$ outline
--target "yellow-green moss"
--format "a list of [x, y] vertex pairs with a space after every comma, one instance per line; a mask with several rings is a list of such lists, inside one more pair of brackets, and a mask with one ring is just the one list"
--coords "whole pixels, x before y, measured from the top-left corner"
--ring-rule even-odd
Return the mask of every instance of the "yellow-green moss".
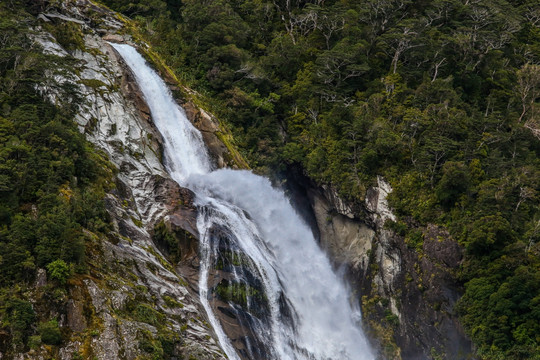
[[159, 262], [162, 266], [173, 273], [175, 273], [174, 269], [171, 264], [158, 253], [154, 248], [150, 247], [145, 247], [144, 249], [153, 255]]

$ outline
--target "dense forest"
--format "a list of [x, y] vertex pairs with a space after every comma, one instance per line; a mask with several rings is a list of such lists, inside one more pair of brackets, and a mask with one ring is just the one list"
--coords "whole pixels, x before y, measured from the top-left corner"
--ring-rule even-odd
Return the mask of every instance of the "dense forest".
[[[10, 348], [15, 351], [38, 347], [42, 344], [55, 345], [62, 343], [63, 335], [53, 310], [67, 301], [67, 284], [71, 276], [86, 273], [85, 251], [87, 239], [95, 233], [105, 234], [108, 230], [108, 216], [105, 210], [104, 197], [112, 171], [104, 157], [91, 147], [73, 120], [77, 95], [71, 88], [52, 81], [45, 83], [43, 74], [61, 76], [71, 65], [70, 60], [51, 55], [45, 55], [33, 37], [38, 35], [28, 27], [36, 18], [28, 13], [26, 4], [17, 1], [7, 2], [1, 1], [0, 7], [0, 349]], [[46, 269], [49, 283], [37, 293], [30, 291], [39, 269]], [[65, 101], [54, 105], [42, 95], [53, 86]], [[70, 38], [69, 27], [55, 29], [57, 37]]]
[[332, 184], [350, 202], [361, 201], [377, 175], [382, 175], [395, 187], [390, 200], [400, 220], [386, 225], [405, 237], [407, 244], [421, 252], [424, 230], [429, 223], [445, 226], [466, 251], [466, 260], [457, 271], [465, 292], [457, 307], [463, 323], [477, 347], [477, 355], [484, 359], [528, 359], [540, 357], [540, 160], [540, 3], [535, 0], [335, 0], [256, 0], [243, 1], [103, 0], [106, 5], [130, 17], [183, 81], [203, 95], [216, 115], [228, 121], [237, 141], [252, 166], [262, 172], [275, 173], [287, 167], [299, 168], [320, 184]]
[[[132, 18], [140, 31], [185, 84], [201, 93], [215, 115], [226, 121], [244, 155], [258, 172], [277, 173], [289, 168], [299, 169], [318, 183], [331, 185], [349, 202], [360, 202], [378, 174], [384, 176], [394, 187], [390, 202], [399, 220], [385, 224], [403, 237], [410, 248], [421, 252], [424, 231], [429, 223], [446, 227], [466, 252], [465, 262], [456, 272], [465, 290], [457, 309], [480, 359], [540, 359], [540, 27], [540, 3], [536, 0], [344, 0], [340, 1], [256, 0], [101, 0], [106, 5]], [[53, 82], [44, 84], [43, 73], [62, 75], [71, 60], [44, 54], [33, 39], [36, 12], [59, 1], [0, 1], [0, 250], [0, 343], [11, 341], [17, 350], [44, 344], [58, 344], [63, 338], [56, 319], [34, 309], [29, 300], [28, 285], [35, 280], [38, 268], [46, 269], [51, 282], [36, 301], [44, 307], [66, 298], [66, 282], [85, 271], [85, 244], [94, 232], [105, 236], [109, 226], [103, 202], [112, 171], [103, 156], [88, 144], [73, 121], [77, 94]], [[67, 46], [76, 42], [78, 35], [67, 25], [46, 29]], [[53, 105], [41, 95], [44, 86], [57, 86], [65, 101]]]

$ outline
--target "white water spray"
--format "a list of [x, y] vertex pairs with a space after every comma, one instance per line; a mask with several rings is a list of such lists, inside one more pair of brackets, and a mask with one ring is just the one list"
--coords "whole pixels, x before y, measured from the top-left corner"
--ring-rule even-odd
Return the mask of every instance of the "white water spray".
[[[293, 208], [283, 193], [273, 188], [268, 180], [247, 171], [219, 170], [213, 172], [208, 155], [200, 134], [187, 119], [182, 109], [176, 104], [164, 82], [145, 62], [135, 49], [128, 45], [112, 44], [132, 70], [150, 108], [154, 122], [164, 139], [166, 165], [171, 177], [184, 186], [191, 188], [197, 195], [197, 204], [199, 208], [198, 227], [200, 234], [201, 271], [199, 284], [201, 301], [222, 346], [228, 357], [236, 360], [240, 358], [222, 328], [209, 302], [208, 277], [211, 263], [219, 250], [212, 243], [210, 231], [215, 226], [226, 228], [238, 248], [249, 258], [252, 269], [262, 284], [269, 311], [269, 322], [254, 322], [252, 331], [269, 344], [268, 358], [278, 360], [294, 359], [303, 360], [368, 360], [374, 357], [360, 328], [360, 312], [343, 283], [333, 271], [330, 262], [318, 246], [310, 230]], [[290, 321], [285, 321], [280, 302], [284, 297], [291, 311]], [[234, 272], [240, 282], [243, 274]], [[252, 353], [248, 343], [248, 355]]]

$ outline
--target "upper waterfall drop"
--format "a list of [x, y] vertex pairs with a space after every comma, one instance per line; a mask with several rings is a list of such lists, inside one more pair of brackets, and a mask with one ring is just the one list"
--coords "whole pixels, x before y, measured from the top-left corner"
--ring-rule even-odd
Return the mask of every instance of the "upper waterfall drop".
[[[176, 104], [163, 80], [146, 63], [143, 57], [130, 45], [111, 44], [122, 56], [135, 75], [137, 81], [150, 108], [155, 125], [163, 136], [167, 167], [172, 178], [184, 186], [190, 187], [197, 195], [196, 201], [199, 211], [197, 226], [201, 237], [200, 246], [201, 269], [199, 284], [201, 300], [224, 351], [230, 359], [301, 360], [371, 360], [375, 358], [360, 327], [360, 312], [341, 279], [333, 272], [330, 262], [317, 244], [311, 231], [294, 209], [283, 192], [272, 187], [269, 180], [246, 171], [223, 169], [212, 172], [212, 167], [201, 135], [187, 119], [182, 109]], [[255, 338], [252, 342], [247, 338], [241, 357], [227, 336], [209, 300], [222, 284], [227, 284], [243, 304], [238, 307], [229, 300], [230, 311], [238, 316], [243, 311], [249, 314], [246, 322]], [[230, 270], [219, 284], [210, 283], [210, 271], [220, 266], [224, 272], [224, 260], [227, 256], [233, 259], [226, 265]], [[264, 350], [256, 349], [258, 345], [268, 347]]]
[[166, 84], [156, 72], [148, 66], [145, 59], [131, 45], [110, 43], [122, 56], [124, 60], [132, 71], [150, 109], [153, 121], [163, 137], [164, 145], [165, 164], [172, 178], [181, 184], [185, 182], [186, 178], [192, 174], [204, 174], [210, 172], [212, 168], [208, 153], [200, 132], [188, 120], [184, 110], [175, 102]]

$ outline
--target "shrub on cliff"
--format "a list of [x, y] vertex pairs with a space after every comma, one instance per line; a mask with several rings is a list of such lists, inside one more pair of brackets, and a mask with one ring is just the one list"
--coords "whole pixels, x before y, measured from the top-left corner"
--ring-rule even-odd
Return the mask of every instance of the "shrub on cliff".
[[46, 322], [41, 323], [38, 328], [39, 333], [41, 337], [41, 341], [46, 344], [51, 345], [57, 345], [61, 344], [62, 340], [62, 335], [59, 326], [58, 322], [55, 318], [51, 320]]

